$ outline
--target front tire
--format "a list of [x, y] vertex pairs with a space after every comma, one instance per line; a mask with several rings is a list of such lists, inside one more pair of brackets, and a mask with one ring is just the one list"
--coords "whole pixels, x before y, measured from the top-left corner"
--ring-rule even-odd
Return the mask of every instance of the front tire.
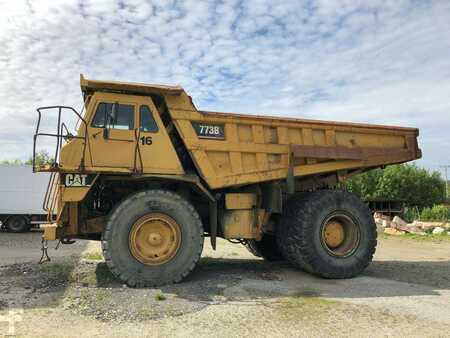
[[200, 257], [203, 247], [203, 228], [199, 215], [191, 204], [179, 195], [169, 191], [161, 190], [149, 190], [136, 193], [122, 201], [113, 211], [105, 228], [102, 238], [102, 248], [106, 263], [113, 274], [131, 287], [147, 287], [179, 282], [189, 274], [195, 267]]
[[277, 229], [277, 241], [284, 256], [296, 267], [325, 278], [351, 278], [361, 273], [371, 262], [377, 245], [377, 235], [375, 223], [369, 209], [356, 195], [342, 191], [323, 190], [314, 192], [295, 195], [291, 197], [287, 204], [285, 212]]

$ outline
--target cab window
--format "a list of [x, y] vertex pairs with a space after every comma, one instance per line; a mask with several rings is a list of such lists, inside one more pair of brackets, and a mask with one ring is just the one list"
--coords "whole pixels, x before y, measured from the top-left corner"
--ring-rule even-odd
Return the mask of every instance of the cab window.
[[[94, 118], [92, 122], [91, 126], [97, 128], [109, 128], [125, 130], [130, 130], [134, 129], [134, 106], [125, 104], [116, 104], [102, 102], [98, 104]], [[112, 109], [115, 104], [115, 111]]]
[[140, 107], [140, 131], [147, 132], [152, 132], [154, 133], [158, 131], [158, 127], [156, 122], [150, 109], [147, 105], [143, 105], [141, 106]]

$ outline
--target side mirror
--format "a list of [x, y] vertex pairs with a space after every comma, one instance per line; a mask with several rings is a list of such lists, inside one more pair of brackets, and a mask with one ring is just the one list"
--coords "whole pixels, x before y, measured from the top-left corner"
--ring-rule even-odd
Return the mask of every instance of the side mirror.
[[103, 129], [103, 138], [108, 140], [109, 136], [109, 129], [110, 127], [115, 125], [117, 118], [118, 108], [119, 102], [114, 102], [111, 107], [111, 111], [107, 113], [105, 112], [105, 125]]
[[111, 110], [109, 111], [105, 110], [105, 127], [108, 128], [111, 126], [114, 126], [116, 122], [118, 109], [118, 102], [116, 102], [111, 105]]
[[117, 102], [113, 103], [111, 111], [111, 120], [113, 124], [115, 124], [117, 119], [118, 109], [119, 104], [120, 103]]

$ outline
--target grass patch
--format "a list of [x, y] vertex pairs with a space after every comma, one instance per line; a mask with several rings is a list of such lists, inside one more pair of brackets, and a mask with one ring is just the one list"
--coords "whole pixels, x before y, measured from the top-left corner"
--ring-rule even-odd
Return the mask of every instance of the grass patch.
[[437, 235], [434, 234], [420, 235], [409, 233], [408, 233], [402, 236], [409, 239], [412, 239], [418, 241], [425, 241], [438, 242], [442, 242], [446, 241], [450, 242], [450, 235], [447, 234], [446, 230], [444, 233]]
[[79, 282], [86, 285], [92, 286], [105, 287], [109, 287], [117, 283], [117, 281], [108, 268], [105, 263], [98, 263], [95, 268], [83, 273], [79, 277]]
[[163, 301], [167, 299], [167, 297], [161, 292], [157, 292], [159, 293], [156, 293], [154, 297], [155, 299], [155, 300], [159, 301]]
[[62, 263], [47, 263], [41, 266], [41, 270], [40, 271], [44, 276], [50, 280], [67, 281], [72, 279], [72, 272], [74, 268], [74, 262], [64, 262]]
[[103, 289], [97, 289], [95, 295], [95, 299], [100, 302], [106, 300], [106, 299], [111, 297], [112, 295], [112, 294], [111, 290]]
[[285, 308], [296, 308], [313, 305], [316, 306], [332, 305], [338, 303], [335, 301], [330, 300], [317, 296], [305, 296], [301, 295], [303, 296], [298, 296], [282, 298], [280, 302], [280, 305]]
[[104, 303], [113, 296], [113, 291], [111, 290], [99, 288], [99, 289], [89, 288], [91, 289], [82, 289], [77, 299], [76, 308], [80, 311], [84, 313], [91, 311], [97, 307], [101, 308], [103, 306], [100, 304]]
[[385, 239], [398, 238], [409, 239], [421, 242], [434, 242], [438, 243], [443, 242], [450, 242], [450, 235], [447, 234], [447, 230], [443, 233], [438, 235], [432, 234], [420, 235], [411, 233], [407, 233], [403, 235], [397, 235], [399, 236], [384, 234], [386, 233], [379, 234], [378, 237], [380, 239]]
[[81, 290], [81, 293], [79, 299], [78, 306], [79, 310], [83, 311], [87, 311], [89, 308], [89, 295], [88, 290]]
[[274, 307], [283, 315], [288, 317], [292, 317], [292, 316], [296, 318], [307, 313], [317, 313], [321, 312], [328, 311], [340, 305], [340, 303], [335, 301], [324, 299], [320, 297], [316, 296], [308, 296], [300, 295], [302, 296], [297, 296], [281, 298], [279, 302]]
[[83, 255], [83, 258], [90, 260], [103, 260], [103, 255], [99, 252], [90, 252]]

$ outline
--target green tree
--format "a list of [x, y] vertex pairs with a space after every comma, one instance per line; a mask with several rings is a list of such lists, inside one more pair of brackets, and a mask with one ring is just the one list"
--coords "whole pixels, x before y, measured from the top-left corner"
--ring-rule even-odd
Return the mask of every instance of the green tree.
[[20, 165], [24, 163], [19, 159], [14, 159], [16, 160], [2, 160], [0, 163], [0, 164], [7, 165]]
[[358, 194], [362, 199], [375, 198], [400, 199], [405, 201], [406, 206], [411, 207], [417, 207], [420, 209], [427, 207], [431, 207], [435, 204], [440, 203], [445, 200], [445, 183], [438, 172], [429, 173], [428, 171], [413, 164], [404, 164], [387, 167], [385, 170], [374, 170], [357, 176], [344, 183], [345, 188]]
[[345, 182], [344, 186], [347, 190], [355, 193], [361, 197], [365, 199], [372, 198], [376, 197], [377, 185], [379, 181], [383, 174], [383, 171], [380, 169], [375, 169], [356, 176], [349, 180]]
[[[52, 164], [54, 160], [46, 150], [41, 150], [36, 153], [35, 160], [35, 164], [38, 165]], [[4, 160], [0, 161], [0, 164], [9, 165], [21, 165], [25, 164], [28, 165], [32, 165], [32, 156], [30, 156], [27, 161], [23, 161], [19, 159], [11, 160]]]
[[[46, 150], [41, 150], [37, 152], [35, 156], [35, 165], [37, 166], [41, 166], [47, 164], [52, 164], [54, 160]], [[31, 155], [25, 163], [31, 165], [32, 163], [32, 157]]]
[[430, 173], [423, 168], [419, 168], [415, 165], [399, 165], [389, 167], [384, 170], [383, 175], [377, 185], [377, 193], [378, 197], [399, 199], [403, 199], [408, 206], [416, 206], [420, 209], [427, 207], [431, 207], [435, 204], [440, 203], [445, 199], [445, 183], [441, 178], [438, 172]]

